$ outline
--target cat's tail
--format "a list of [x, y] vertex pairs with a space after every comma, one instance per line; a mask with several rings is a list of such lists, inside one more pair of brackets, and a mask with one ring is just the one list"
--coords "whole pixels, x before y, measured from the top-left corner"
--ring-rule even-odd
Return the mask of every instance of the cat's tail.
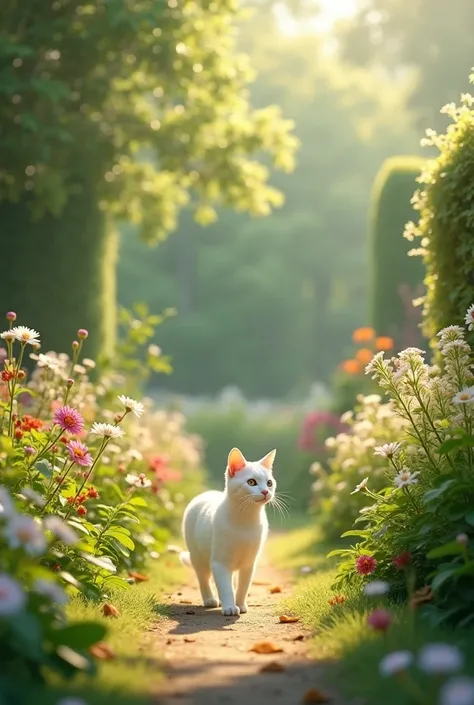
[[188, 567], [192, 567], [191, 561], [190, 558], [190, 553], [186, 551], [182, 551], [179, 555], [180, 560], [182, 564]]
[[167, 549], [169, 553], [177, 553], [182, 564], [188, 567], [193, 567], [190, 559], [190, 554], [188, 551], [184, 551], [178, 546], [173, 545], [169, 545]]

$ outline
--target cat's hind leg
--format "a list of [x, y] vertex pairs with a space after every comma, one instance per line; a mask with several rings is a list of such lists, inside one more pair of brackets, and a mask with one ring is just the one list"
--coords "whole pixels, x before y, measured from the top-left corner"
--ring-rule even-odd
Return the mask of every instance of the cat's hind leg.
[[197, 559], [191, 556], [191, 558], [198, 580], [204, 607], [211, 608], [218, 607], [219, 601], [214, 597], [210, 583], [211, 571], [209, 563], [202, 559]]

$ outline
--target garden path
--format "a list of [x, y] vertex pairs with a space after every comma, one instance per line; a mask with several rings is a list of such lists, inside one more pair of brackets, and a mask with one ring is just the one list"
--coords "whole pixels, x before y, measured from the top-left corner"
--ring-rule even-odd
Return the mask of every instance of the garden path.
[[[298, 623], [280, 623], [279, 616], [284, 614], [278, 605], [292, 590], [291, 575], [279, 571], [264, 561], [258, 571], [249, 596], [249, 612], [239, 617], [223, 617], [219, 609], [207, 610], [200, 606], [200, 596], [194, 574], [190, 570], [188, 582], [167, 598], [171, 606], [170, 618], [162, 620], [154, 629], [160, 650], [164, 655], [165, 678], [158, 688], [155, 701], [158, 705], [295, 705], [302, 703], [330, 702], [334, 705], [342, 705], [343, 701], [320, 683], [325, 664], [310, 657], [308, 648], [309, 632]], [[283, 651], [271, 654], [258, 654], [249, 650], [256, 644], [263, 641], [270, 642]], [[281, 592], [271, 591], [275, 586], [281, 588]], [[261, 671], [265, 666], [275, 671]]]

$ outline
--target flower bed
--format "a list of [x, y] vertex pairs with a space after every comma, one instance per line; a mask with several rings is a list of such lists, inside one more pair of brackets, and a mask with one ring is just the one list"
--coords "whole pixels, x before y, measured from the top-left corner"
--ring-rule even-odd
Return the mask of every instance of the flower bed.
[[[129, 358], [119, 354], [125, 348], [119, 346], [115, 367], [105, 366], [105, 373], [98, 373], [92, 360], [81, 358], [88, 331], [80, 330], [72, 344], [72, 355], [39, 352], [40, 334], [30, 328], [14, 325], [16, 316], [12, 311], [6, 315], [10, 327], [2, 333], [0, 404], [2, 431], [0, 438], [0, 619], [1, 639], [0, 698], [14, 698], [16, 691], [44, 682], [52, 671], [68, 678], [78, 671], [94, 672], [94, 664], [89, 648], [105, 636], [104, 625], [93, 622], [69, 624], [63, 608], [71, 595], [82, 594], [86, 599], [106, 602], [117, 590], [128, 590], [134, 582], [146, 579], [142, 569], [147, 559], [158, 558], [181, 512], [182, 504], [199, 482], [200, 449], [196, 439], [184, 433], [182, 416], [152, 409], [150, 402], [138, 402], [128, 395], [133, 379], [125, 370], [135, 368], [131, 358], [155, 331], [132, 316], [126, 347]], [[36, 365], [30, 377], [23, 366], [28, 354]], [[142, 328], [139, 338], [132, 332]]]

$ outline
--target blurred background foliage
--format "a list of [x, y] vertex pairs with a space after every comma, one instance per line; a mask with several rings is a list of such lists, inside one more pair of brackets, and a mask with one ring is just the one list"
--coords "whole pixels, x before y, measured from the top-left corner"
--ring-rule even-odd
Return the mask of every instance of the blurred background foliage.
[[[294, 448], [284, 457], [294, 484], [308, 458], [297, 444], [307, 415], [320, 408], [337, 415], [352, 405], [359, 391], [374, 391], [362, 373], [368, 351], [377, 349], [376, 338], [392, 338], [391, 345], [424, 344], [412, 298], [423, 293], [424, 269], [419, 259], [408, 261], [403, 225], [414, 215], [410, 201], [422, 163], [437, 151], [420, 147], [425, 128], [447, 125], [440, 108], [465, 90], [474, 55], [470, 33], [474, 10], [469, 0], [452, 0], [448, 16], [441, 0], [172, 0], [166, 2], [55, 0], [49, 4], [4, 0], [0, 9], [0, 239], [3, 251], [22, 267], [3, 266], [0, 290], [4, 305], [41, 330], [45, 349], [63, 348], [79, 325], [91, 329], [89, 355], [114, 356], [117, 303], [129, 309], [141, 302], [152, 315], [164, 314], [150, 353], [156, 373], [149, 382], [149, 393], [164, 404], [177, 404], [190, 414], [190, 424], [203, 435], [208, 449], [208, 464], [216, 480], [228, 446], [241, 442], [248, 455], [262, 455], [275, 446]], [[239, 410], [216, 401], [223, 389], [237, 387], [242, 402]], [[370, 339], [354, 352], [353, 332], [370, 326]]]

